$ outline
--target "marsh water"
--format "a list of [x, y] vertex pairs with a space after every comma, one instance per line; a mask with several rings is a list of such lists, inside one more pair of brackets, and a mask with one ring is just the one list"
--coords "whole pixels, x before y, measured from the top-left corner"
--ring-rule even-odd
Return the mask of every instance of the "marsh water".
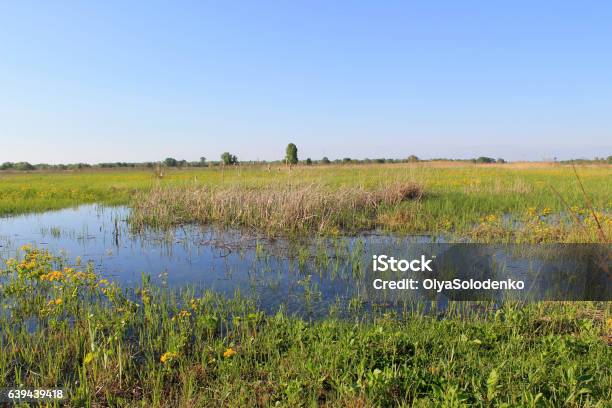
[[516, 251], [513, 247], [445, 243], [440, 237], [422, 236], [397, 236], [375, 233], [349, 237], [286, 239], [273, 239], [239, 231], [190, 225], [178, 227], [170, 231], [151, 231], [131, 232], [129, 225], [129, 207], [84, 206], [37, 214], [0, 218], [0, 260], [14, 256], [22, 245], [28, 244], [60, 254], [73, 261], [79, 258], [83, 264], [91, 262], [99, 275], [111, 279], [128, 288], [139, 286], [144, 274], [149, 275], [154, 283], [171, 287], [191, 286], [198, 292], [209, 289], [231, 296], [238, 292], [242, 295], [255, 298], [262, 309], [272, 313], [282, 306], [287, 312], [315, 316], [327, 315], [332, 311], [342, 314], [358, 311], [399, 309], [417, 303], [428, 308], [444, 308], [449, 300], [455, 299], [452, 291], [379, 291], [372, 289], [375, 277], [390, 279], [406, 277], [406, 273], [374, 272], [371, 267], [373, 254], [386, 254], [408, 259], [418, 258], [424, 254], [465, 272], [465, 277], [489, 277], [521, 279], [528, 283], [530, 290], [541, 295], [553, 287], [578, 292], [577, 297], [598, 299], [609, 296], [611, 285], [594, 262], [591, 250], [555, 246], [543, 252], [541, 246]]

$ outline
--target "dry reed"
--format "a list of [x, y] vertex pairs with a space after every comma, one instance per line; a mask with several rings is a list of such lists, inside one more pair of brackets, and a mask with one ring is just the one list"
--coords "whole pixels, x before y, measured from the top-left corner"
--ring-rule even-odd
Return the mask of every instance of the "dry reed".
[[317, 184], [268, 186], [261, 188], [238, 186], [200, 186], [156, 187], [135, 197], [131, 219], [132, 226], [137, 229], [147, 227], [162, 228], [191, 223], [207, 224], [214, 223], [233, 227], [250, 228], [270, 234], [283, 233], [310, 232], [326, 233], [339, 231], [350, 232], [375, 228], [377, 211], [382, 207], [395, 206], [403, 201], [420, 199], [424, 193], [421, 185], [413, 183], [392, 183], [375, 190], [369, 190], [359, 187], [344, 187], [331, 189]]

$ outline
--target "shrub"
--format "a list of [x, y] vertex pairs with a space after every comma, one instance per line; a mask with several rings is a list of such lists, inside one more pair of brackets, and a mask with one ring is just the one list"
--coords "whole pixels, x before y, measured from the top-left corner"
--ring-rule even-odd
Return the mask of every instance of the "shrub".
[[176, 159], [169, 157], [164, 160], [164, 164], [169, 167], [175, 167], [178, 165], [178, 161]]
[[488, 157], [482, 156], [472, 160], [474, 161], [472, 162], [479, 163], [495, 163], [495, 159]]
[[34, 170], [35, 168], [34, 166], [27, 162], [18, 162], [20, 163], [15, 163], [13, 167], [14, 169], [19, 170], [25, 171], [26, 170]]

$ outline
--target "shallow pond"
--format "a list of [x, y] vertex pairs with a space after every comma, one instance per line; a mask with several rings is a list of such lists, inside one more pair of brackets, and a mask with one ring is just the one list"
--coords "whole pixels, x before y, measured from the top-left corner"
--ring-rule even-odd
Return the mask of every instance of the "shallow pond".
[[[354, 237], [308, 238], [298, 241], [260, 237], [240, 232], [209, 227], [183, 226], [168, 232], [151, 231], [132, 233], [128, 226], [129, 209], [125, 207], [104, 207], [96, 205], [87, 205], [76, 208], [0, 219], [0, 259], [15, 256], [17, 248], [25, 244], [47, 249], [56, 254], [64, 254], [70, 261], [80, 257], [83, 263], [92, 262], [97, 273], [128, 287], [139, 286], [143, 273], [150, 275], [154, 283], [176, 287], [191, 285], [198, 291], [209, 289], [231, 296], [238, 290], [244, 296], [255, 297], [264, 310], [273, 312], [282, 305], [288, 312], [320, 316], [335, 311], [340, 315], [377, 309], [397, 310], [417, 303], [426, 307], [444, 308], [449, 299], [465, 299], [446, 291], [378, 291], [373, 289], [374, 278], [397, 279], [406, 277], [406, 273], [372, 272], [372, 254], [386, 254], [409, 259], [418, 258], [424, 254], [465, 272], [466, 277], [491, 277], [523, 279], [530, 285], [529, 289], [541, 295], [552, 287], [579, 288], [581, 296], [598, 299], [609, 295], [609, 283], [604, 280], [602, 290], [600, 272], [574, 273], [592, 269], [589, 252], [577, 254], [575, 248], [564, 246], [524, 248], [519, 251], [509, 246], [479, 246], [471, 244], [448, 244], [427, 236], [401, 237], [373, 234]], [[584, 290], [594, 287], [600, 291], [585, 295]]]

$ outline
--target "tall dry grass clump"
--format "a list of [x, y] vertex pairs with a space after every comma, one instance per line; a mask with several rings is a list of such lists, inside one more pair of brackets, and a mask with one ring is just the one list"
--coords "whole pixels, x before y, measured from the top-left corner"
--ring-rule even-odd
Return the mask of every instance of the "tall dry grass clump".
[[135, 197], [131, 219], [132, 226], [138, 230], [147, 227], [162, 228], [189, 223], [218, 223], [226, 226], [251, 228], [271, 234], [282, 233], [311, 232], [325, 233], [342, 231], [351, 232], [374, 228], [377, 210], [382, 207], [397, 205], [403, 201], [420, 199], [423, 194], [422, 186], [415, 183], [392, 183], [374, 190], [368, 190], [361, 187], [350, 187], [330, 188], [315, 184], [303, 185], [281, 185], [261, 187], [231, 186], [200, 186], [156, 187]]

